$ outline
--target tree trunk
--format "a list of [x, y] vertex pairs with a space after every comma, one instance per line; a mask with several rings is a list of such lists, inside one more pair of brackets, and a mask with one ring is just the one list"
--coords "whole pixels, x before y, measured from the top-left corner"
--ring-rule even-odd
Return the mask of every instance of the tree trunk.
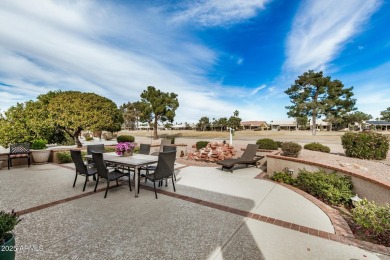
[[79, 136], [82, 130], [81, 126], [80, 128], [79, 126], [75, 132], [73, 137], [78, 148], [81, 148], [82, 146], [82, 144], [79, 139]]
[[158, 120], [156, 116], [154, 119], [154, 124], [153, 135], [153, 139], [156, 139], [154, 140], [158, 139], [157, 128], [157, 124]]
[[312, 120], [313, 124], [312, 122], [312, 135], [315, 136], [316, 134], [316, 116], [313, 112]]

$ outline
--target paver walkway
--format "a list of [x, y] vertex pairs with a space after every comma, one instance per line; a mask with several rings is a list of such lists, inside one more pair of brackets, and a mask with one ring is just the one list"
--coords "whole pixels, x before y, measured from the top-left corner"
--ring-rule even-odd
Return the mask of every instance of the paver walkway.
[[[261, 171], [255, 168], [236, 169], [233, 174], [214, 168], [184, 167], [177, 165], [178, 170], [177, 193], [173, 193], [172, 184], [163, 188], [157, 201], [154, 197], [154, 192], [147, 186], [142, 189], [138, 198], [124, 185], [110, 190], [106, 200], [101, 192], [89, 194], [95, 184], [91, 181], [87, 185], [86, 193], [82, 193], [83, 178], [72, 188], [74, 173], [72, 163], [64, 167], [52, 164], [0, 170], [1, 211], [14, 209], [23, 213], [23, 220], [15, 229], [18, 245], [39, 247], [43, 250], [23, 250], [17, 253], [17, 259], [213, 259], [386, 259], [386, 256], [334, 241], [292, 229], [292, 224], [327, 233], [333, 233], [334, 229], [328, 217], [316, 206], [298, 194], [277, 184], [253, 178]], [[22, 211], [31, 208], [32, 212]], [[289, 223], [288, 229], [282, 226]], [[100, 188], [106, 185], [102, 182]]]

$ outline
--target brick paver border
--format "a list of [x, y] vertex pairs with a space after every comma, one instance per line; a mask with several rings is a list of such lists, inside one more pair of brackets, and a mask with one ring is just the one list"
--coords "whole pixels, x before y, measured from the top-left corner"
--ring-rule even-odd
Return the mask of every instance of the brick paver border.
[[[333, 214], [337, 215], [342, 218], [337, 211], [331, 208], [310, 195], [292, 186], [278, 183], [300, 194], [311, 201], [322, 209], [330, 218], [335, 228], [336, 234], [327, 232], [320, 230], [273, 218], [258, 214], [245, 211], [215, 203], [187, 196], [164, 190], [157, 190], [157, 193], [189, 202], [241, 216], [249, 218], [267, 223], [310, 235], [354, 246], [383, 254], [390, 255], [390, 247], [387, 247], [360, 240], [354, 238], [352, 232], [348, 233], [347, 229], [343, 229], [343, 224], [340, 225], [341, 221], [339, 223], [336, 217], [332, 219]], [[101, 188], [94, 192], [87, 192], [71, 197], [44, 204], [34, 207], [16, 212], [17, 215], [22, 215], [35, 212], [44, 209], [92, 195], [106, 190], [105, 188]], [[152, 187], [141, 184], [140, 188], [151, 191], [154, 191]], [[57, 164], [55, 165], [71, 170], [75, 170], [73, 167]], [[189, 166], [182, 166], [177, 169], [181, 169]], [[116, 186], [112, 186], [110, 188], [116, 188]], [[339, 229], [335, 227], [341, 227]]]

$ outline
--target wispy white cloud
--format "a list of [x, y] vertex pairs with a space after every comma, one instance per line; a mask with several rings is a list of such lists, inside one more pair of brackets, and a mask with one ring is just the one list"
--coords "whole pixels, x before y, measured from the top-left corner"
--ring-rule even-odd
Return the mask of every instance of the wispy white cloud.
[[265, 3], [269, 2], [269, 0], [231, 0], [227, 1], [223, 0], [197, 0], [195, 1], [187, 1], [184, 3], [179, 11], [175, 11], [173, 16], [172, 21], [176, 23], [191, 22], [199, 24], [201, 26], [209, 27], [222, 26], [227, 26], [244, 21], [255, 16], [258, 12], [260, 10], [265, 8]]
[[362, 30], [365, 23], [377, 9], [382, 1], [378, 0], [357, 0], [353, 1], [347, 0], [311, 1], [306, 0], [301, 5], [295, 16], [292, 27], [287, 40], [286, 49], [287, 59], [285, 63], [285, 68], [289, 70], [298, 71], [304, 71], [309, 69], [322, 70], [340, 53], [345, 43]]
[[179, 27], [169, 26], [165, 14], [144, 6], [137, 8], [124, 8], [113, 5], [108, 2], [104, 3], [89, 1], [76, 2], [41, 0], [40, 5], [30, 2], [13, 0], [0, 2], [0, 24], [8, 24], [0, 27], [0, 84], [1, 100], [0, 109], [4, 110], [15, 103], [33, 99], [40, 94], [56, 89], [94, 92], [112, 99], [119, 104], [129, 101], [139, 100], [140, 93], [149, 85], [153, 85], [165, 92], [174, 92], [179, 94], [180, 107], [177, 112], [176, 121], [196, 121], [203, 115], [215, 117], [225, 116], [237, 109], [249, 116], [255, 115], [256, 109], [240, 105], [236, 97], [246, 91], [234, 86], [223, 86], [219, 83], [210, 82], [205, 75], [216, 62], [218, 55], [215, 51], [202, 44]]
[[253, 90], [250, 94], [250, 96], [252, 96], [258, 93], [258, 92], [266, 87], [266, 85], [262, 85], [258, 87]]

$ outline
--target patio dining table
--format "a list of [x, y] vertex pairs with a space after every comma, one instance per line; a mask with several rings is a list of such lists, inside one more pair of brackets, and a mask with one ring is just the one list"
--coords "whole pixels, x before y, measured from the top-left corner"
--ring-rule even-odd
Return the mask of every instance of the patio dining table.
[[[127, 157], [120, 156], [115, 154], [116, 153], [103, 153], [103, 160], [108, 163], [119, 165], [127, 167], [134, 168], [135, 176], [135, 197], [138, 197], [138, 181], [139, 177], [137, 173], [139, 168], [143, 166], [145, 166], [159, 162], [158, 161], [158, 156], [148, 155], [138, 154]], [[88, 155], [84, 158], [92, 158], [92, 155]]]

